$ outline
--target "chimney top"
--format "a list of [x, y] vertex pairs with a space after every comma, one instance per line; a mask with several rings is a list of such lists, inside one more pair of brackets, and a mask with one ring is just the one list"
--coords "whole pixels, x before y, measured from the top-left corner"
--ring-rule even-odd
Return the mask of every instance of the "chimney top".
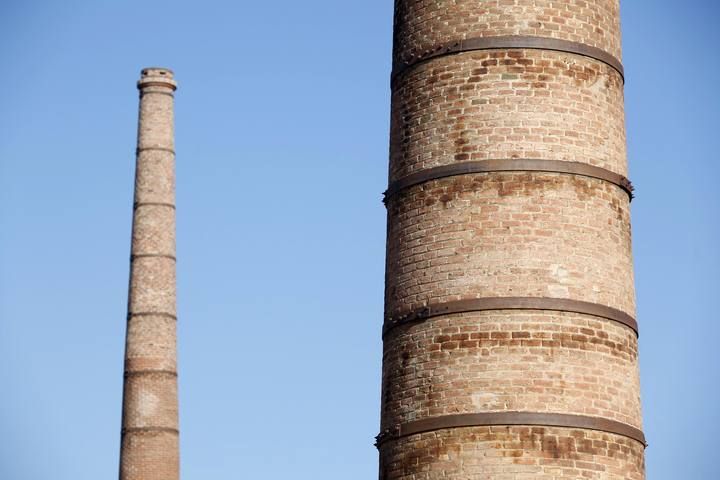
[[148, 67], [141, 70], [141, 77], [137, 85], [139, 89], [150, 86], [171, 88], [173, 90], [177, 89], [177, 84], [174, 79], [174, 74], [172, 70], [162, 67]]

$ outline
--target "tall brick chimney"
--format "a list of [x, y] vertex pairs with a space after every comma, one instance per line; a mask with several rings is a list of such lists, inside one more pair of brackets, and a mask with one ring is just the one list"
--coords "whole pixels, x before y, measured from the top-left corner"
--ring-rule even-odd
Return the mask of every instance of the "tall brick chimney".
[[627, 178], [619, 9], [619, 0], [395, 0], [389, 184], [385, 199], [388, 212], [381, 432], [377, 439], [381, 480], [578, 478], [643, 479], [645, 438], [642, 433], [630, 222], [631, 185]]
[[140, 101], [131, 256], [131, 268], [128, 307], [120, 469], [120, 480], [177, 480], [179, 476], [179, 456], [176, 349], [175, 210], [175, 197], [173, 104], [176, 85], [172, 71], [164, 68], [145, 68], [137, 85], [140, 92]]

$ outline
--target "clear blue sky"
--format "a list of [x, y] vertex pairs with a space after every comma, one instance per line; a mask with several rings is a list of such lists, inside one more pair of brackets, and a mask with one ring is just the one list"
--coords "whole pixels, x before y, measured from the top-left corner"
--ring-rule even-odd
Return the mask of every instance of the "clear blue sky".
[[[385, 225], [380, 193], [386, 188], [392, 0], [328, 0], [254, 2], [62, 1], [52, 2], [5, 0], [0, 6], [0, 360], [0, 478], [10, 480], [95, 480], [117, 476], [137, 100], [135, 82], [142, 67], [156, 65], [174, 68], [180, 87], [177, 97], [179, 334], [182, 467], [184, 479], [280, 478], [366, 480], [377, 476], [377, 454], [371, 442], [378, 430]], [[720, 426], [720, 323], [718, 314], [720, 137], [718, 130], [720, 61], [720, 6], [709, 0], [624, 0], [623, 11], [624, 53], [630, 170], [639, 195], [633, 204], [634, 246], [641, 341], [641, 369], [649, 480], [717, 478], [717, 431]]]

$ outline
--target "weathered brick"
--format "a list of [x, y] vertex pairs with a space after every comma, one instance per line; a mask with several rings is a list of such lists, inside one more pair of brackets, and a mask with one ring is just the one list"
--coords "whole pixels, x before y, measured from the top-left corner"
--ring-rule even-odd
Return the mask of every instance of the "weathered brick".
[[120, 473], [120, 480], [177, 480], [179, 476], [178, 416], [176, 358], [175, 208], [173, 105], [172, 93], [176, 85], [171, 71], [161, 68], [149, 68], [143, 70], [138, 86], [140, 90], [140, 102], [131, 258], [126, 345]]
[[[552, 50], [513, 48], [456, 52], [414, 62], [443, 46], [471, 38], [524, 35], [578, 42], [621, 59], [618, 0], [508, 0], [472, 1], [396, 0], [395, 11], [389, 181], [394, 182], [429, 169], [475, 161], [525, 159], [577, 162], [626, 177], [627, 169], [622, 75], [614, 67], [592, 57]], [[425, 307], [466, 300], [500, 297], [538, 297], [592, 303], [635, 316], [635, 302], [628, 191], [609, 181], [570, 173], [494, 171], [427, 180], [392, 193], [387, 199], [388, 219], [385, 303], [386, 317], [396, 319]], [[436, 315], [391, 328], [384, 337], [381, 430], [444, 416], [506, 412], [557, 414], [594, 417], [642, 429], [636, 331], [624, 324], [594, 315], [556, 310], [498, 309]], [[644, 446], [635, 438], [576, 427], [513, 426], [479, 427], [444, 428], [384, 439], [379, 443], [381, 480], [470, 479], [644, 479]]]

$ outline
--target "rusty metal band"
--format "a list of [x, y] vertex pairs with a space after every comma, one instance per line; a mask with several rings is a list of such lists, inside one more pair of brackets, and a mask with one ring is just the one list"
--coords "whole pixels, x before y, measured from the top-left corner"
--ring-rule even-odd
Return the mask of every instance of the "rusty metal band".
[[634, 188], [630, 180], [623, 176], [607, 169], [579, 162], [554, 160], [530, 159], [494, 159], [489, 160], [464, 162], [430, 168], [406, 176], [389, 184], [388, 188], [383, 194], [385, 204], [394, 195], [403, 190], [430, 181], [455, 176], [480, 173], [505, 172], [540, 172], [569, 174], [589, 177], [599, 179], [616, 185], [628, 194], [631, 201], [634, 197]]
[[131, 262], [139, 258], [164, 258], [176, 261], [176, 257], [174, 255], [164, 254], [132, 254], [130, 258]]
[[123, 435], [135, 433], [170, 433], [175, 435], [179, 435], [179, 430], [175, 428], [165, 427], [129, 427], [127, 428], [122, 428], [121, 433]]
[[391, 83], [404, 72], [420, 64], [436, 58], [459, 53], [482, 50], [513, 49], [529, 49], [554, 51], [585, 56], [606, 64], [618, 72], [624, 83], [624, 68], [619, 59], [606, 51], [583, 43], [545, 37], [513, 35], [509, 36], [479, 37], [465, 39], [446, 43], [430, 49], [399, 65], [395, 64], [391, 77]]
[[533, 426], [569, 428], [591, 430], [614, 434], [629, 438], [647, 446], [645, 437], [642, 431], [635, 427], [624, 423], [604, 418], [570, 414], [526, 412], [489, 412], [485, 413], [459, 414], [434, 417], [413, 421], [385, 430], [377, 436], [375, 445], [378, 447], [386, 442], [411, 435], [444, 429], [468, 427], [504, 426]]
[[134, 210], [140, 207], [149, 206], [158, 206], [167, 207], [172, 209], [176, 208], [174, 204], [169, 203], [157, 202], [135, 202], [133, 206]]
[[143, 147], [141, 148], [136, 148], [136, 155], [140, 154], [141, 152], [148, 151], [162, 151], [170, 153], [174, 155], [175, 155], [175, 153], [174, 149], [163, 147]]
[[176, 315], [164, 312], [130, 312], [126, 315], [128, 320], [133, 317], [142, 316], [156, 316], [165, 317], [175, 321], [177, 321], [177, 317]]
[[177, 378], [177, 372], [169, 370], [154, 370], [148, 369], [146, 370], [141, 370], [125, 371], [124, 374], [125, 377], [142, 376], [149, 376], [156, 375], [173, 377]]
[[638, 325], [636, 320], [628, 314], [620, 310], [603, 305], [589, 302], [567, 299], [540, 297], [484, 297], [486, 298], [469, 299], [430, 305], [403, 314], [390, 316], [384, 322], [382, 334], [383, 338], [393, 329], [402, 325], [419, 323], [431, 318], [443, 315], [493, 310], [545, 310], [586, 314], [614, 321], [630, 328], [638, 335]]

